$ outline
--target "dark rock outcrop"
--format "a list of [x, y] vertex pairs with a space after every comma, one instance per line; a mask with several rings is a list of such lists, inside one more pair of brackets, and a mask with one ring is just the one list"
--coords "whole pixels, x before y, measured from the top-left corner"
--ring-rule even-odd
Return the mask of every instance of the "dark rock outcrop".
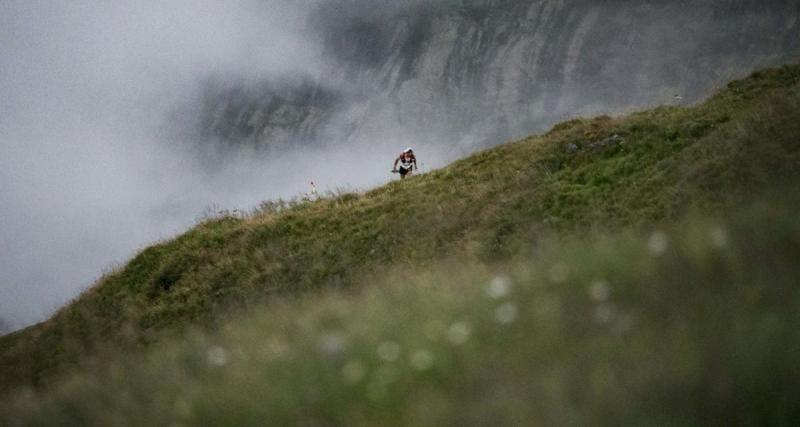
[[232, 143], [271, 147], [318, 143], [322, 137], [331, 144], [348, 140], [373, 141], [399, 129], [422, 143], [450, 144], [455, 151], [467, 150], [541, 130], [570, 115], [591, 115], [640, 108], [654, 104], [675, 103], [690, 104], [710, 94], [718, 84], [757, 69], [800, 59], [800, 4], [793, 0], [753, 1], [673, 0], [557, 1], [485, 0], [388, 2], [384, 1], [334, 0], [322, 4], [308, 25], [323, 45], [328, 67], [310, 77], [311, 81], [270, 83], [254, 89], [230, 86], [210, 90], [200, 123], [204, 124], [204, 134]]

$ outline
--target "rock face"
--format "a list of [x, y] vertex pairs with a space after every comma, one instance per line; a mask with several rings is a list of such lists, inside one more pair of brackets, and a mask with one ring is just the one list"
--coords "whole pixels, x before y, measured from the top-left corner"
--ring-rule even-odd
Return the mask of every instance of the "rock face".
[[204, 134], [230, 143], [269, 147], [360, 141], [370, 143], [396, 131], [421, 143], [446, 144], [458, 153], [541, 130], [568, 116], [619, 112], [655, 104], [688, 104], [708, 95], [719, 84], [759, 68], [800, 60], [800, 3], [795, 0], [604, 0], [470, 0], [432, 1], [331, 0], [318, 5], [310, 20], [310, 29], [323, 46], [327, 66], [302, 82], [267, 82], [256, 88], [229, 87], [209, 89], [201, 119]]
[[216, 82], [207, 82], [202, 99], [202, 107], [197, 125], [201, 134], [215, 139], [258, 147], [287, 148], [295, 141], [314, 141], [321, 137], [320, 133], [331, 114], [344, 104], [342, 94], [325, 88], [315, 82], [304, 79], [294, 79], [289, 81], [267, 82], [248, 88]]

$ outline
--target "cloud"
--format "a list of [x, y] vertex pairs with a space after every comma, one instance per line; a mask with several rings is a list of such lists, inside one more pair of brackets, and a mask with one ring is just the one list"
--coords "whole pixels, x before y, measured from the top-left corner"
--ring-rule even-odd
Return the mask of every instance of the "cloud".
[[[182, 0], [122, 2], [72, 1], [9, 1], [0, 2], [0, 241], [0, 315], [17, 327], [42, 319], [114, 265], [125, 261], [138, 248], [187, 228], [208, 205], [252, 206], [262, 199], [300, 190], [300, 185], [276, 187], [282, 177], [252, 172], [260, 168], [258, 162], [238, 163], [214, 176], [204, 172], [188, 150], [192, 141], [180, 141], [164, 122], [175, 107], [192, 101], [199, 83], [212, 74], [243, 82], [290, 74], [301, 74], [318, 67], [319, 52], [305, 36], [306, 9], [315, 2]], [[260, 188], [248, 182], [262, 178]]]

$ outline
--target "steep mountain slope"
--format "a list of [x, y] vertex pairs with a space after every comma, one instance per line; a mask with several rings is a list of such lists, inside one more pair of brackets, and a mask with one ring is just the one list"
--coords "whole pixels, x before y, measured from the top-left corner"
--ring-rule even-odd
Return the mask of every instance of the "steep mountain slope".
[[205, 222], [178, 238], [144, 250], [126, 266], [108, 275], [48, 321], [0, 339], [0, 374], [4, 390], [25, 384], [47, 384], [59, 372], [105, 350], [134, 349], [193, 324], [216, 325], [239, 308], [314, 289], [337, 289], [359, 283], [384, 268], [412, 269], [433, 265], [446, 257], [491, 262], [526, 255], [537, 240], [548, 235], [578, 235], [600, 228], [610, 230], [677, 219], [692, 211], [707, 212], [741, 204], [762, 193], [798, 186], [799, 160], [800, 65], [756, 73], [745, 81], [735, 82], [707, 102], [692, 108], [665, 107], [620, 118], [577, 119], [557, 126], [546, 135], [532, 137], [475, 154], [448, 167], [360, 194], [346, 194], [278, 209], [273, 202], [248, 218], [225, 217]]
[[681, 1], [615, 1], [487, 0], [404, 2], [335, 0], [322, 2], [307, 30], [323, 47], [327, 68], [298, 81], [271, 82], [246, 91], [232, 83], [208, 86], [205, 109], [199, 122], [203, 134], [234, 143], [280, 148], [297, 144], [339, 144], [350, 140], [372, 145], [386, 137], [387, 129], [399, 129], [421, 144], [440, 145], [465, 152], [542, 130], [567, 116], [604, 113], [672, 102], [677, 93], [688, 104], [706, 97], [715, 87], [757, 69], [800, 59], [800, 5], [790, 0]]

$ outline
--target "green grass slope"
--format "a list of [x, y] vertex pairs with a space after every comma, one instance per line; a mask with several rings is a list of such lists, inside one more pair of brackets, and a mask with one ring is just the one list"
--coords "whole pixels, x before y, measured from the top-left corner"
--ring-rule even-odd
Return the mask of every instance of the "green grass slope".
[[339, 289], [366, 282], [388, 267], [404, 270], [430, 267], [446, 258], [491, 263], [530, 256], [544, 236], [574, 236], [605, 230], [643, 227], [678, 219], [691, 212], [709, 212], [738, 206], [766, 191], [797, 186], [800, 161], [800, 66], [764, 71], [732, 84], [708, 101], [693, 108], [664, 107], [620, 118], [578, 119], [556, 126], [551, 132], [484, 151], [436, 171], [361, 194], [348, 194], [278, 210], [268, 208], [245, 219], [227, 217], [204, 222], [180, 237], [144, 250], [125, 267], [108, 275], [48, 321], [0, 339], [0, 377], [4, 391], [25, 385], [43, 386], [92, 355], [112, 350], [134, 351], [191, 325], [217, 326], [242, 307], [257, 306], [266, 300], [274, 302], [314, 289]]
[[401, 426], [636, 425], [678, 426], [793, 425], [800, 414], [800, 370], [796, 361], [800, 350], [800, 267], [800, 223], [795, 219], [800, 200], [796, 192], [792, 200], [768, 200], [732, 214], [684, 220], [651, 232], [619, 232], [571, 238], [542, 239], [537, 255], [490, 267], [450, 260], [405, 276], [401, 270], [371, 278], [361, 292], [307, 295], [299, 300], [285, 300], [227, 324], [217, 333], [192, 333], [183, 339], [153, 346], [148, 356], [118, 357], [75, 376], [44, 393], [22, 390], [15, 398], [0, 402], [0, 425], [291, 425]]

